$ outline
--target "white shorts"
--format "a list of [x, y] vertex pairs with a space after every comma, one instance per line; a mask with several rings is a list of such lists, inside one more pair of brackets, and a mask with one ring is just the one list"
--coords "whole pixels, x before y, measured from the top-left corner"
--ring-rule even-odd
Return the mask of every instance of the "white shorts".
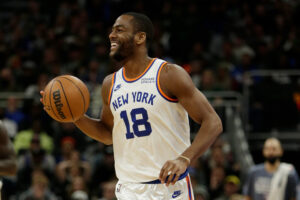
[[154, 184], [132, 183], [123, 183], [119, 181], [116, 186], [115, 193], [118, 200], [194, 200], [193, 192], [191, 182], [188, 174], [186, 177], [178, 181], [174, 185], [170, 184], [167, 188], [166, 184]]

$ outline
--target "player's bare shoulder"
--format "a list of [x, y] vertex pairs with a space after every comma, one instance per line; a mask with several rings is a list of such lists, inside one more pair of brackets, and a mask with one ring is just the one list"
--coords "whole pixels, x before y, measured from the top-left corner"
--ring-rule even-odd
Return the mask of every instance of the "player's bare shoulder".
[[108, 100], [111, 90], [110, 92], [113, 83], [114, 73], [107, 75], [104, 79], [102, 85], [102, 97], [105, 104], [108, 104]]
[[175, 75], [177, 73], [182, 73], [182, 69], [184, 71], [181, 66], [180, 66], [176, 64], [170, 63], [166, 63], [164, 67], [162, 68], [161, 73], [161, 77], [168, 78], [164, 76], [171, 76], [171, 77]]
[[168, 63], [161, 69], [160, 78], [159, 76], [160, 85], [162, 89], [166, 94], [174, 97], [178, 97], [178, 93], [181, 91], [185, 91], [189, 90], [194, 87], [194, 85], [188, 73], [180, 66], [176, 64]]

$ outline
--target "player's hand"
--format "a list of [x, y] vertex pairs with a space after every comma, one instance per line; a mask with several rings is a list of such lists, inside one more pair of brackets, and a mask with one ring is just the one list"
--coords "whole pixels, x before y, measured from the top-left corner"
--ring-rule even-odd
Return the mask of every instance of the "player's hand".
[[43, 101], [44, 91], [42, 90], [41, 89], [40, 94], [41, 96], [40, 101], [43, 105], [44, 104]]
[[190, 163], [185, 159], [181, 157], [179, 157], [173, 160], [168, 160], [163, 166], [160, 172], [159, 178], [161, 182], [162, 183], [166, 183], [166, 185], [167, 187], [170, 183], [174, 185], [176, 183], [180, 176], [182, 174], [185, 172]]

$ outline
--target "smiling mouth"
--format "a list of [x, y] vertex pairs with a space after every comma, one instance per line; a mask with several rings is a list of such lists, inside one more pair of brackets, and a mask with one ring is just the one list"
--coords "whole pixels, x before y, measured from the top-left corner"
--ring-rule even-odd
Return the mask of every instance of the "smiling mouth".
[[114, 42], [111, 42], [111, 50], [115, 49], [119, 46], [118, 43]]

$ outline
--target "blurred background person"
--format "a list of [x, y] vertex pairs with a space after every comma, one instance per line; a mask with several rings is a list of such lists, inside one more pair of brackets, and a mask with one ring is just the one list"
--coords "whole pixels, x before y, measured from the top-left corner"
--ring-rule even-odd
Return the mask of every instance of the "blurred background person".
[[[0, 121], [0, 176], [1, 177], [3, 176], [12, 176], [16, 174], [17, 173], [17, 169], [16, 156], [13, 146], [8, 135], [5, 127], [1, 120]], [[1, 198], [1, 191], [3, 183], [1, 179], [2, 178], [0, 178], [0, 200]]]
[[218, 200], [232, 200], [232, 198], [238, 198], [233, 196], [237, 196], [239, 194], [240, 186], [240, 180], [237, 176], [233, 175], [230, 175], [225, 178], [224, 188], [222, 189], [224, 190], [222, 195], [215, 199]]
[[299, 183], [299, 178], [297, 172], [291, 164], [281, 162], [281, 158], [283, 155], [283, 150], [281, 144], [279, 140], [275, 138], [268, 138], [264, 144], [263, 151], [263, 155], [265, 159], [264, 163], [256, 165], [250, 170], [246, 181], [244, 185], [243, 192], [245, 196], [246, 200], [295, 200], [297, 193], [297, 186]]
[[41, 171], [40, 170], [36, 170], [32, 172], [32, 183], [30, 187], [17, 198], [20, 200], [58, 200], [58, 199], [49, 187], [49, 184], [47, 176]]

